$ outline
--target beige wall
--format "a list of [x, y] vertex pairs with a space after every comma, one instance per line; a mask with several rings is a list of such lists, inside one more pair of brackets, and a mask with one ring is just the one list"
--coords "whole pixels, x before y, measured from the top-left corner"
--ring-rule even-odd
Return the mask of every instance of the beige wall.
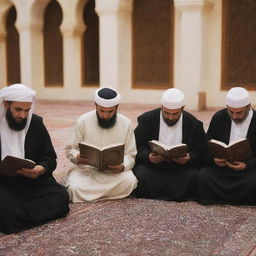
[[[6, 86], [5, 31], [3, 24], [9, 7], [13, 4], [16, 8], [18, 19], [16, 24], [20, 37], [21, 77], [23, 83], [33, 87], [37, 92], [38, 98], [84, 100], [92, 100], [95, 88], [91, 87], [82, 88], [82, 70], [81, 65], [82, 59], [82, 43], [81, 39], [87, 25], [83, 23], [82, 13], [87, 0], [58, 0], [63, 13], [63, 20], [61, 26], [61, 30], [63, 37], [63, 60], [64, 84], [63, 88], [44, 88], [43, 42], [42, 37], [43, 14], [48, 1], [42, 0], [2, 0], [0, 4], [0, 17], [1, 21], [0, 32], [0, 87]], [[187, 95], [186, 100], [187, 109], [195, 110], [200, 108], [222, 106], [225, 102], [226, 91], [221, 91], [221, 8], [222, 0], [174, 0], [175, 19], [174, 38], [174, 87], [179, 88]], [[96, 0], [96, 11], [99, 17], [100, 25], [100, 86], [112, 86], [120, 91], [123, 102], [130, 102], [150, 104], [158, 104], [163, 90], [150, 90], [132, 89], [132, 20], [133, 0]], [[253, 98], [256, 92], [252, 92]]]

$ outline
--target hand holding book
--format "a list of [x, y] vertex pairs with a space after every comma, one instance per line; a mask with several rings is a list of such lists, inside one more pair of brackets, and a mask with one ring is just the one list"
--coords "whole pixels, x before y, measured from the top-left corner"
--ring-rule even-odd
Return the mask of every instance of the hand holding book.
[[[20, 174], [22, 175], [24, 173], [19, 173], [22, 172], [21, 169], [33, 169], [36, 165], [37, 164], [33, 161], [29, 159], [24, 159], [12, 156], [6, 156], [0, 164], [0, 174], [3, 175], [12, 177], [17, 175]], [[26, 171], [22, 171], [25, 172], [26, 174]], [[24, 176], [26, 176], [25, 174]]]
[[78, 159], [79, 162], [79, 158], [82, 164], [86, 164], [91, 165], [97, 168], [98, 168], [99, 171], [103, 171], [109, 169], [108, 165], [109, 166], [113, 165], [114, 167], [113, 166], [114, 172], [116, 169], [120, 170], [124, 168], [120, 165], [123, 163], [124, 155], [124, 144], [113, 144], [100, 148], [96, 146], [83, 142], [84, 143], [79, 143], [80, 155]]
[[182, 158], [187, 156], [188, 149], [186, 144], [181, 144], [170, 146], [168, 146], [155, 140], [153, 140], [148, 142], [149, 147], [152, 152], [157, 154], [163, 157], [165, 161], [171, 161], [174, 159]]
[[212, 139], [213, 140], [208, 141], [209, 149], [211, 153], [214, 158], [224, 159], [230, 162], [238, 161], [239, 162], [243, 161], [250, 157], [252, 153], [249, 141], [246, 139], [240, 139], [231, 143], [228, 145], [220, 141]]

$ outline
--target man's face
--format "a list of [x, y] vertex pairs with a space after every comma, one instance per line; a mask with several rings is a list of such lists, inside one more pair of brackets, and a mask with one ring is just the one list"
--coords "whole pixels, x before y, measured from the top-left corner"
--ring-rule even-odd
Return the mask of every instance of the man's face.
[[28, 115], [31, 108], [32, 103], [30, 102], [5, 102], [6, 113], [6, 117], [8, 124], [10, 128], [16, 130], [23, 130], [26, 124]]
[[164, 120], [168, 126], [172, 126], [176, 124], [178, 121], [181, 115], [183, 108], [184, 107], [177, 109], [171, 109], [165, 108], [163, 105], [162, 107], [162, 112]]
[[229, 116], [230, 116], [232, 120], [236, 123], [241, 123], [245, 120], [248, 115], [250, 108], [250, 104], [246, 106], [241, 108], [233, 108], [229, 106], [227, 106]]
[[98, 124], [103, 128], [110, 128], [115, 124], [116, 120], [117, 106], [111, 107], [103, 107], [96, 104], [96, 111], [98, 120]]

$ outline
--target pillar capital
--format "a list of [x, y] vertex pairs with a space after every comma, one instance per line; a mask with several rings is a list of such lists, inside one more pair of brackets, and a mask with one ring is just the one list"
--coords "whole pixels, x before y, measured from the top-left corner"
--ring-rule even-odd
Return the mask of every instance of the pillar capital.
[[194, 12], [192, 11], [199, 12], [209, 11], [212, 9], [213, 5], [213, 3], [207, 0], [174, 0], [174, 5], [176, 9], [182, 12], [186, 11], [189, 12]]
[[68, 36], [72, 37], [81, 36], [84, 32], [86, 30], [86, 26], [85, 25], [81, 25], [77, 26], [79, 25], [74, 26], [68, 25], [61, 25], [61, 27], [60, 28], [63, 36]]
[[95, 9], [99, 16], [100, 15], [111, 15], [115, 14], [119, 12], [132, 12], [133, 4], [133, 0], [96, 0], [96, 5]]
[[24, 31], [42, 31], [43, 25], [42, 23], [33, 24], [29, 23], [16, 23], [16, 26], [19, 32]]

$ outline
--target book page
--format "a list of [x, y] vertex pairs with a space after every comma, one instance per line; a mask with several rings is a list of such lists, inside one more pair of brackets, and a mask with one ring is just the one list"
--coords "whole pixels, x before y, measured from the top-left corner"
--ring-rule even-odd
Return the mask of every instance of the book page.
[[89, 144], [81, 143], [79, 143], [80, 155], [81, 157], [88, 158], [88, 164], [94, 166], [94, 167], [99, 168], [101, 165], [101, 158], [100, 156], [101, 152], [98, 148], [98, 147], [93, 146]]
[[222, 146], [223, 147], [227, 147], [229, 146], [225, 143], [221, 141], [213, 139], [211, 139], [210, 142], [215, 143]]
[[124, 155], [124, 144], [120, 145], [119, 143], [119, 145], [110, 147], [103, 150], [102, 153], [102, 170], [106, 170], [108, 165], [118, 165], [123, 163]]

